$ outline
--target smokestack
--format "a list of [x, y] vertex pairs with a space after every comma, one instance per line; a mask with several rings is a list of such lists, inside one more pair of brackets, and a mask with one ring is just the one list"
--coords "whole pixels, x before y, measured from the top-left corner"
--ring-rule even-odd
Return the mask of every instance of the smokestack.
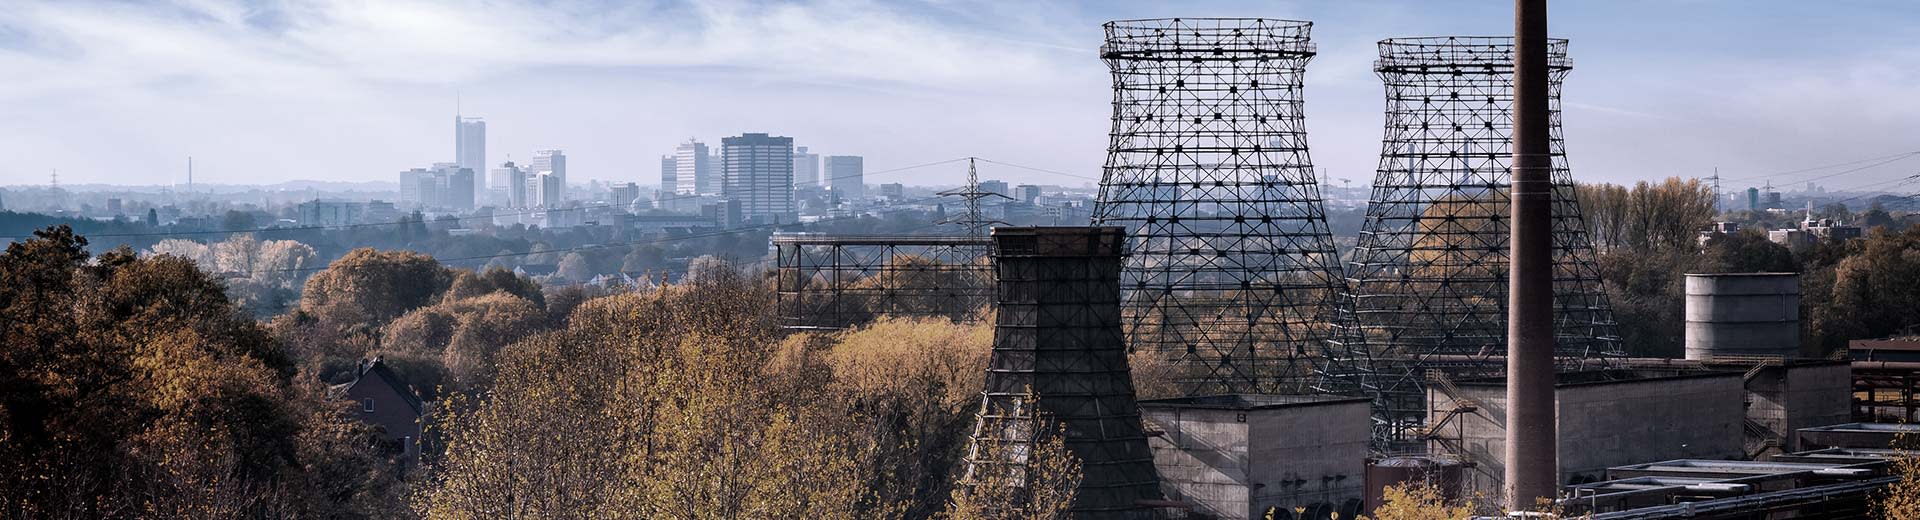
[[1557, 437], [1554, 407], [1554, 353], [1551, 221], [1551, 160], [1549, 144], [1549, 92], [1546, 0], [1515, 0], [1515, 13], [1513, 170], [1511, 194], [1511, 267], [1509, 272], [1508, 367], [1504, 490], [1510, 510], [1517, 511], [1533, 508], [1537, 499], [1557, 497]]
[[[1142, 518], [1161, 493], [1131, 381], [1120, 313], [1120, 276], [1127, 235], [1124, 227], [995, 227], [992, 233], [998, 312], [983, 398], [966, 462], [969, 477], [1026, 461], [1023, 447], [1035, 441], [1034, 419], [1063, 425], [1065, 447], [1081, 460], [1084, 476], [1071, 509], [1072, 518], [1087, 520]], [[994, 454], [982, 450], [988, 444], [1017, 448]]]

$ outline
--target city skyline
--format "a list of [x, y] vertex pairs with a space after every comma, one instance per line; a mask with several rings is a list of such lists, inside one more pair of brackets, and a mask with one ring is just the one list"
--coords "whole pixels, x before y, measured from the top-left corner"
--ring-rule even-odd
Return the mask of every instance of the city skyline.
[[[1241, 14], [1314, 21], [1319, 52], [1306, 71], [1307, 131], [1315, 162], [1332, 178], [1365, 183], [1377, 168], [1380, 82], [1371, 72], [1375, 41], [1393, 36], [1502, 32], [1499, 4], [1388, 2], [1350, 4], [1217, 2], [1177, 7], [1143, 3], [986, 3], [963, 6], [850, 2], [781, 4], [765, 10], [746, 4], [648, 4], [577, 9], [519, 3], [391, 8], [299, 3], [262, 7], [150, 4], [103, 10], [86, 3], [27, 3], [0, 11], [0, 62], [26, 79], [0, 86], [9, 125], [0, 128], [0, 152], [18, 158], [0, 169], [0, 185], [42, 185], [57, 168], [63, 182], [156, 185], [184, 182], [183, 158], [193, 155], [202, 185], [299, 180], [380, 181], [405, 168], [451, 160], [443, 122], [449, 113], [486, 119], [487, 166], [530, 159], [523, 151], [562, 148], [574, 156], [575, 180], [653, 183], [658, 155], [690, 134], [705, 139], [761, 131], [790, 136], [821, 153], [859, 153], [874, 171], [972, 155], [1097, 178], [1105, 148], [1106, 77], [1096, 51], [1102, 20], [1179, 14]], [[1572, 39], [1566, 125], [1580, 181], [1617, 183], [1671, 176], [1750, 178], [1767, 174], [1911, 151], [1902, 137], [1920, 129], [1920, 102], [1902, 94], [1920, 62], [1920, 50], [1907, 43], [1919, 10], [1893, 3], [1841, 6], [1704, 1], [1679, 4], [1628, 2], [1569, 4], [1559, 11], [1553, 33]], [[1836, 189], [1895, 178], [1911, 171], [1898, 162], [1825, 183]], [[1086, 180], [1007, 168], [984, 173], [1016, 183], [1081, 184]], [[958, 184], [965, 172], [951, 167], [915, 174], [925, 184]], [[524, 19], [552, 19], [552, 29], [492, 31]], [[446, 44], [482, 32], [506, 39], [478, 45]], [[1816, 40], [1765, 37], [1797, 31], [1840, 34]], [[344, 168], [312, 157], [350, 153], [359, 158]], [[751, 41], [781, 41], [783, 49], [758, 49]], [[1865, 30], [1828, 31], [1845, 23]], [[550, 80], [525, 82], [527, 72]]]

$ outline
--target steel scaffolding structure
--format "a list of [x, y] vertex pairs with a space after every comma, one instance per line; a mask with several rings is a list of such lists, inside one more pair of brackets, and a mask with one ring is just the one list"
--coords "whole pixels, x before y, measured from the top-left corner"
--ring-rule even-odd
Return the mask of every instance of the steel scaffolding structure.
[[926, 317], [937, 316], [959, 321], [980, 320], [982, 310], [991, 304], [992, 284], [987, 238], [959, 236], [841, 236], [804, 233], [780, 233], [771, 238], [777, 255], [777, 305], [783, 325], [790, 329], [837, 329], [863, 323], [883, 315]]
[[[1342, 389], [1373, 396], [1376, 401], [1376, 447], [1389, 452], [1417, 446], [1425, 434], [1426, 387], [1452, 377], [1501, 375], [1505, 367], [1508, 292], [1509, 206], [1514, 57], [1511, 37], [1432, 37], [1382, 40], [1376, 70], [1385, 83], [1386, 120], [1380, 164], [1359, 241], [1346, 271], [1348, 294], [1342, 297], [1329, 373], [1342, 382]], [[1620, 355], [1611, 309], [1601, 286], [1565, 156], [1559, 101], [1562, 81], [1571, 67], [1564, 38], [1548, 42], [1550, 138], [1556, 356], [1564, 362]]]
[[1259, 19], [1157, 19], [1108, 22], [1101, 55], [1112, 71], [1114, 95], [1110, 146], [1093, 223], [1126, 227], [1133, 236], [1123, 282], [1128, 340], [1132, 350], [1173, 363], [1188, 394], [1302, 392], [1317, 386], [1316, 365], [1329, 335], [1328, 310], [1339, 293], [1340, 270], [1308, 151], [1302, 111], [1302, 74], [1315, 49], [1309, 38], [1311, 22]]

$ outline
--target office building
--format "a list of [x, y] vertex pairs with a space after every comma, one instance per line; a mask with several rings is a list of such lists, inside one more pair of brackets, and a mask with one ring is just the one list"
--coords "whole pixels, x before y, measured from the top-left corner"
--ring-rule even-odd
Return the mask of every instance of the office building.
[[660, 157], [660, 189], [662, 194], [667, 194], [675, 192], [677, 183], [677, 162], [675, 157], [671, 155], [665, 155]]
[[986, 180], [978, 182], [979, 191], [987, 193], [992, 193], [1008, 197], [1012, 197], [1012, 193], [1007, 182], [999, 180]]
[[363, 222], [363, 215], [366, 209], [364, 204], [356, 202], [332, 200], [315, 200], [299, 203], [296, 207], [297, 221], [300, 226], [334, 227], [359, 224]]
[[517, 208], [527, 207], [528, 184], [524, 170], [511, 161], [507, 161], [492, 170], [491, 178], [496, 191], [502, 191], [508, 207]]
[[530, 196], [533, 204], [543, 208], [555, 208], [560, 207], [563, 201], [564, 181], [562, 177], [551, 173], [540, 173], [529, 177]]
[[796, 147], [793, 157], [794, 183], [795, 188], [812, 187], [820, 185], [820, 175], [821, 163], [819, 154], [809, 153], [807, 147]]
[[401, 202], [414, 204], [421, 209], [469, 210], [473, 208], [475, 199], [475, 176], [473, 171], [453, 163], [436, 163], [430, 168], [414, 168], [400, 173]]
[[[467, 168], [474, 172], [486, 172], [485, 141], [486, 128], [484, 120], [480, 118], [467, 118], [456, 115], [456, 146], [454, 163], [461, 167]], [[489, 184], [489, 189], [498, 187]]]
[[904, 200], [904, 185], [900, 183], [885, 183], [880, 185], [880, 189], [881, 197], [894, 201]]
[[696, 140], [690, 139], [676, 146], [675, 156], [676, 168], [676, 181], [673, 192], [680, 195], [700, 195], [713, 193], [709, 188], [712, 175], [712, 164], [706, 144]]
[[559, 186], [558, 190], [553, 195], [562, 201], [566, 200], [565, 193], [568, 176], [565, 156], [562, 150], [537, 150], [527, 168], [529, 175], [546, 174], [556, 178]]
[[629, 183], [610, 185], [608, 201], [617, 204], [629, 204], [640, 197], [640, 190], [638, 184], [629, 182]]
[[435, 168], [435, 176], [437, 187], [441, 189], [441, 207], [452, 210], [470, 210], [474, 208], [476, 197], [476, 170], [453, 163], [436, 163]]
[[738, 136], [722, 138], [722, 197], [740, 204], [742, 219], [764, 223], [793, 222], [798, 221], [793, 201], [794, 151], [791, 138], [774, 136], [763, 133], [748, 133]]
[[1030, 204], [1034, 203], [1042, 194], [1042, 189], [1036, 185], [1023, 184], [1015, 187], [1012, 197], [1016, 200]]
[[425, 168], [413, 168], [399, 173], [399, 201], [403, 204], [418, 204], [422, 202], [419, 180], [421, 176], [429, 174]]
[[856, 200], [865, 198], [863, 174], [863, 158], [859, 156], [825, 156], [824, 161], [824, 167], [829, 187], [840, 194], [843, 200]]

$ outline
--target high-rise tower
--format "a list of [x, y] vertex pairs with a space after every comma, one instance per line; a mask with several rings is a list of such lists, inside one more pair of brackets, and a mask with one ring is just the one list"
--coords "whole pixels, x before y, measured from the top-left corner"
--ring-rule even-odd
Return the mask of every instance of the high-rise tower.
[[[1376, 70], [1385, 83], [1387, 114], [1380, 164], [1361, 234], [1348, 269], [1350, 294], [1342, 300], [1334, 365], [1327, 370], [1353, 389], [1376, 397], [1377, 442], [1414, 444], [1426, 416], [1424, 391], [1432, 370], [1450, 377], [1503, 374], [1507, 349], [1509, 230], [1513, 117], [1513, 45], [1510, 37], [1430, 37], [1383, 40]], [[1556, 356], [1563, 361], [1606, 357], [1620, 350], [1612, 314], [1593, 263], [1593, 252], [1575, 195], [1560, 128], [1559, 93], [1569, 68], [1566, 39], [1553, 39], [1548, 45], [1554, 316]]]
[[[461, 167], [467, 168], [474, 172], [487, 172], [486, 152], [486, 122], [482, 119], [456, 115], [456, 146], [454, 163]], [[488, 188], [499, 188], [502, 186], [488, 186]]]
[[764, 133], [746, 133], [739, 136], [722, 138], [722, 196], [739, 204], [743, 218], [768, 224], [797, 222], [793, 194], [794, 151], [791, 137], [770, 136]]
[[672, 190], [681, 195], [699, 195], [714, 194], [709, 189], [709, 179], [712, 175], [712, 166], [707, 145], [699, 141], [691, 139], [677, 145], [675, 154], [676, 174], [676, 184]]
[[1133, 238], [1123, 282], [1130, 345], [1136, 352], [1174, 363], [1187, 393], [1284, 393], [1310, 390], [1316, 385], [1314, 367], [1328, 336], [1327, 315], [1342, 278], [1305, 139], [1301, 77], [1315, 49], [1310, 40], [1311, 22], [1259, 19], [1157, 19], [1108, 22], [1102, 57], [1112, 71], [1114, 90], [1111, 142], [1093, 222], [1127, 227]]

